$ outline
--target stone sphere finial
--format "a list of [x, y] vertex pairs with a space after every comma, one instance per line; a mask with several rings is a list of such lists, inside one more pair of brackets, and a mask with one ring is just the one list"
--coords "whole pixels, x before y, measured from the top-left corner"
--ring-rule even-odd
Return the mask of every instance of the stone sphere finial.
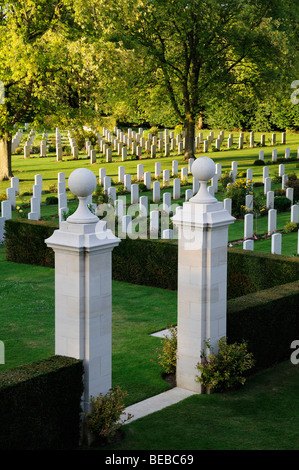
[[193, 162], [192, 167], [192, 173], [195, 178], [200, 182], [200, 188], [198, 192], [194, 197], [190, 199], [190, 202], [194, 202], [198, 203], [207, 204], [217, 202], [217, 199], [210, 194], [207, 188], [208, 181], [215, 175], [216, 170], [216, 166], [214, 162], [211, 158], [203, 156], [205, 157], [199, 157]]
[[68, 185], [71, 192], [79, 198], [79, 204], [78, 208], [74, 214], [67, 218], [67, 221], [71, 223], [85, 224], [88, 223], [97, 223], [99, 219], [89, 210], [88, 205], [88, 197], [92, 195], [97, 185], [97, 181], [96, 177], [93, 172], [88, 169], [82, 168], [78, 168], [71, 173], [68, 180]]
[[87, 197], [93, 193], [96, 188], [97, 184], [97, 179], [93, 172], [87, 169], [83, 168], [78, 168], [71, 173], [68, 180], [68, 185], [71, 192], [75, 195], [79, 197]]

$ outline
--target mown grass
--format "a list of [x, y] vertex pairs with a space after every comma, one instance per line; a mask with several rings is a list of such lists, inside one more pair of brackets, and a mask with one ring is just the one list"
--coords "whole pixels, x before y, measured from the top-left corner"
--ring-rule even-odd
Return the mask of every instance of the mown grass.
[[[153, 449], [176, 450], [263, 450], [298, 450], [299, 443], [298, 430], [299, 410], [295, 406], [299, 389], [298, 367], [287, 361], [273, 368], [250, 377], [243, 388], [232, 393], [208, 395], [195, 395], [175, 405], [123, 426], [124, 438], [120, 443], [94, 449], [96, 450], [149, 450]], [[162, 368], [155, 362], [161, 345], [159, 338], [151, 337], [150, 333], [166, 328], [170, 324], [176, 324], [177, 301], [175, 292], [117, 282], [113, 282], [113, 327], [112, 386], [119, 385], [128, 394], [124, 403], [130, 405], [166, 390], [170, 387], [162, 378]], [[51, 356], [54, 352], [54, 269], [12, 263], [5, 260], [4, 247], [0, 247], [0, 338], [5, 344], [5, 364], [0, 366], [1, 371]]]
[[119, 443], [97, 449], [99, 450], [188, 450], [188, 454], [193, 450], [298, 450], [299, 446], [298, 424], [299, 420], [299, 408], [294, 405], [297, 400], [299, 385], [299, 366], [286, 361], [274, 367], [249, 378], [241, 390], [227, 393], [207, 395], [194, 395], [177, 404], [122, 426], [123, 440]]
[[[128, 404], [141, 400], [167, 389], [169, 385], [161, 378], [161, 367], [156, 363], [157, 355], [156, 351], [160, 346], [160, 340], [149, 334], [167, 328], [168, 325], [176, 322], [176, 292], [124, 283], [114, 281], [113, 286], [113, 310], [112, 314], [113, 330], [113, 373], [112, 380], [114, 384], [119, 384], [128, 394], [126, 399]], [[55, 326], [54, 269], [9, 262], [5, 260], [4, 247], [0, 246], [0, 339], [5, 345], [5, 364], [0, 364], [0, 372], [24, 364], [49, 357], [54, 354]]]

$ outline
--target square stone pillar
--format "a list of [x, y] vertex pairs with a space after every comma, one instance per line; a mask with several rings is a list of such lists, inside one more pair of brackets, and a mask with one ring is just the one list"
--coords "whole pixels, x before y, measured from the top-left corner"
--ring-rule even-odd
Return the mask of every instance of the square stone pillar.
[[83, 411], [88, 413], [90, 397], [107, 393], [111, 387], [112, 327], [112, 297], [111, 293], [112, 275], [111, 261], [113, 248], [118, 245], [120, 241], [111, 231], [106, 229], [106, 223], [100, 220], [89, 211], [86, 204], [88, 197], [96, 187], [96, 176], [88, 169], [77, 169], [69, 176], [69, 186], [71, 191], [79, 197], [79, 207], [76, 213], [60, 224], [60, 229], [55, 231], [52, 236], [45, 241], [48, 246], [53, 248], [55, 255], [55, 354], [82, 359], [84, 364], [84, 394], [82, 400]]
[[177, 355], [177, 386], [186, 389], [201, 393], [201, 385], [194, 380], [197, 373], [196, 364], [202, 361], [201, 357], [202, 351], [207, 349], [205, 343], [209, 341], [213, 350], [217, 353], [218, 340], [226, 334], [227, 275], [227, 260], [228, 226], [236, 220], [224, 208], [222, 202], [218, 202], [207, 190], [207, 182], [215, 175], [215, 164], [209, 157], [198, 157], [192, 165], [192, 174], [200, 181], [200, 188], [197, 194], [187, 202], [183, 203], [183, 209], [179, 210], [173, 218], [173, 222], [178, 228], [178, 312], [177, 335], [178, 344]]

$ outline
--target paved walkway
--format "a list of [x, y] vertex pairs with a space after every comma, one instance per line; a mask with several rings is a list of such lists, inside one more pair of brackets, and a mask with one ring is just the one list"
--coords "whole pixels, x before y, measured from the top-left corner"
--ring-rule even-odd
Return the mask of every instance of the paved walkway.
[[176, 387], [174, 388], [155, 396], [138, 403], [136, 403], [126, 408], [125, 413], [129, 413], [133, 415], [131, 419], [125, 422], [125, 424], [160, 410], [164, 408], [177, 403], [195, 394], [195, 392]]

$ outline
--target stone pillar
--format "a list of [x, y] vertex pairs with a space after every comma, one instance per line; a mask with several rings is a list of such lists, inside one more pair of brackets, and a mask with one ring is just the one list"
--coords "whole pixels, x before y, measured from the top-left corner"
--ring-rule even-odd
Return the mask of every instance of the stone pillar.
[[199, 157], [193, 163], [192, 170], [193, 176], [199, 180], [200, 186], [198, 193], [187, 202], [183, 203], [183, 209], [177, 211], [173, 219], [174, 225], [178, 227], [178, 319], [177, 380], [177, 386], [186, 389], [201, 393], [201, 385], [195, 381], [197, 363], [202, 362], [201, 354], [203, 350], [207, 350], [205, 342], [209, 341], [212, 348], [217, 353], [218, 340], [226, 334], [227, 256], [228, 228], [235, 220], [217, 199], [208, 192], [207, 183], [215, 175], [215, 164], [209, 157]]
[[120, 241], [111, 231], [106, 228], [106, 223], [91, 213], [87, 206], [88, 199], [95, 189], [97, 184], [96, 176], [88, 169], [81, 168], [73, 171], [69, 178], [68, 183], [70, 191], [79, 198], [79, 205], [77, 211], [60, 224], [60, 229], [55, 231], [52, 236], [44, 242], [55, 251], [55, 354], [83, 360], [84, 368], [84, 393], [82, 399], [82, 406], [83, 412], [89, 412], [90, 397], [107, 393], [111, 387], [111, 289], [111, 254], [114, 247], [118, 245]]

